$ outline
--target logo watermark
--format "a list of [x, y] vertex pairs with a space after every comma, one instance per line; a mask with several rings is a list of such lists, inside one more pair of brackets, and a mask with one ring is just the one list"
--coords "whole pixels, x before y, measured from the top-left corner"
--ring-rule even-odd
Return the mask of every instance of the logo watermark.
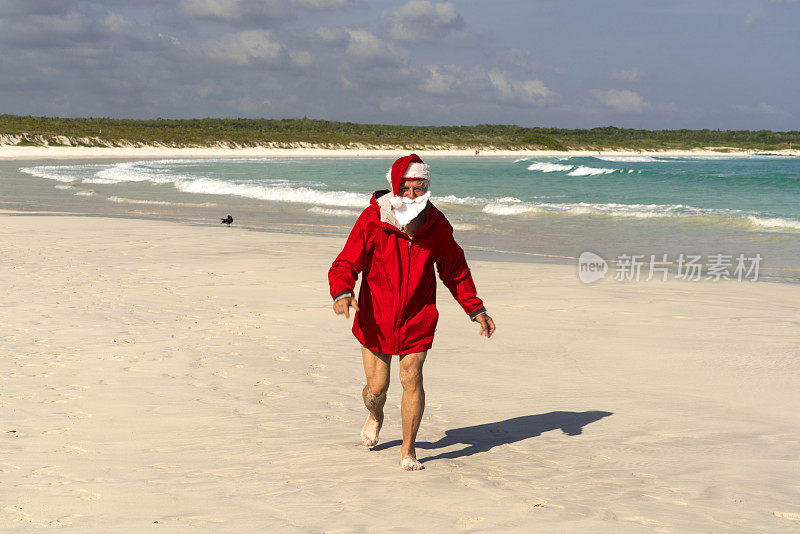
[[[672, 259], [668, 254], [637, 255], [621, 254], [612, 262], [615, 266], [614, 281], [649, 281], [657, 277], [666, 282], [671, 274], [676, 280], [693, 281], [705, 280], [717, 282], [721, 280], [757, 281], [762, 258], [759, 253], [753, 256], [717, 254], [711, 254], [706, 256], [681, 253]], [[588, 284], [603, 279], [609, 270], [608, 262], [595, 253], [587, 251], [582, 253], [578, 259], [578, 273], [580, 281]]]
[[604, 278], [608, 270], [608, 264], [601, 256], [589, 251], [584, 251], [579, 258], [579, 267], [578, 272], [581, 282], [588, 284]]

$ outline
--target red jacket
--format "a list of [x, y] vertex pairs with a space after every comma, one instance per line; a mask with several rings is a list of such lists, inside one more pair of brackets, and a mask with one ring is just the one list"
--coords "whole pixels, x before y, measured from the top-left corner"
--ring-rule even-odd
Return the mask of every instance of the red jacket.
[[362, 281], [358, 304], [360, 311], [356, 313], [352, 331], [361, 344], [374, 351], [385, 354], [406, 354], [425, 351], [431, 347], [438, 318], [436, 306], [436, 285], [433, 267], [436, 263], [440, 278], [462, 307], [473, 319], [485, 310], [479, 298], [461, 247], [454, 240], [452, 227], [445, 217], [432, 203], [428, 203], [426, 220], [412, 239], [383, 217], [377, 199], [389, 191], [377, 191], [355, 224], [342, 251], [333, 262], [328, 274], [331, 295], [334, 299], [343, 294], [352, 293], [359, 273], [363, 272]]

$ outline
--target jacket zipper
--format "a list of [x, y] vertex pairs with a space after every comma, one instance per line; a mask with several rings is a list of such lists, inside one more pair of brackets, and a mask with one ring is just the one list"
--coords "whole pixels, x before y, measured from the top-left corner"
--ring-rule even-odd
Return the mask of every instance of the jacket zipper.
[[396, 332], [397, 330], [397, 352], [400, 352], [401, 339], [400, 332], [403, 315], [406, 305], [406, 301], [408, 293], [408, 285], [410, 277], [410, 258], [412, 242], [409, 237], [407, 244], [407, 261], [403, 279], [401, 279], [401, 298], [400, 309], [398, 313]]

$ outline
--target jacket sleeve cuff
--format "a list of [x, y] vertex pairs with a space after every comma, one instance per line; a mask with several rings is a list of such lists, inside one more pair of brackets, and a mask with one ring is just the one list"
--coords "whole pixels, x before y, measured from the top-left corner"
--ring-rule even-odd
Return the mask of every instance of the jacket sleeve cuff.
[[486, 313], [486, 310], [483, 306], [469, 314], [470, 318], [473, 322], [476, 320], [476, 317], [484, 313]]
[[351, 298], [353, 297], [353, 293], [349, 290], [344, 290], [336, 295], [333, 300], [334, 303], [344, 298]]

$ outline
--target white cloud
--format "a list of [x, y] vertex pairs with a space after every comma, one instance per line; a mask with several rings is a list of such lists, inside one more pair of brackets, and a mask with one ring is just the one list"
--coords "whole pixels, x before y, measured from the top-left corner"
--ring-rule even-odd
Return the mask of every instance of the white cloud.
[[607, 91], [592, 91], [596, 98], [602, 103], [621, 113], [638, 113], [644, 110], [648, 105], [639, 94], [633, 91], [627, 90], [609, 90]]
[[393, 10], [385, 12], [383, 16], [383, 22], [390, 38], [403, 42], [424, 41], [435, 41], [440, 39], [450, 32], [461, 29], [464, 25], [463, 19], [451, 2], [433, 3], [427, 0], [412, 0]]
[[552, 101], [554, 95], [545, 85], [541, 80], [513, 80], [507, 74], [500, 71], [489, 71], [488, 77], [496, 95], [500, 101], [513, 104], [532, 105], [541, 105], [546, 104]]
[[187, 17], [195, 19], [212, 20], [231, 24], [247, 26], [262, 26], [267, 23], [274, 22], [290, 17], [292, 13], [288, 5], [280, 0], [181, 0], [178, 9], [181, 14]]
[[630, 69], [618, 70], [613, 73], [612, 76], [615, 79], [628, 82], [633, 82], [642, 79], [645, 75], [643, 72], [635, 68]]
[[296, 50], [288, 52], [291, 66], [300, 69], [306, 69], [310, 67], [314, 64], [314, 56], [310, 52], [302, 50]]
[[519, 49], [511, 49], [505, 53], [502, 59], [506, 61], [511, 65], [520, 69], [531, 71], [537, 70], [540, 68], [540, 64], [534, 60], [531, 51]]
[[779, 112], [778, 108], [772, 105], [762, 102], [756, 106], [756, 110], [762, 113], [769, 114], [775, 114]]
[[403, 63], [403, 58], [401, 52], [368, 31], [359, 29], [348, 29], [347, 32], [349, 36], [350, 40], [346, 46], [345, 53], [348, 57], [362, 64], [373, 65], [398, 65]]
[[339, 28], [331, 28], [321, 27], [316, 30], [311, 38], [316, 41], [329, 46], [345, 46], [350, 40], [350, 35], [346, 30]]
[[64, 0], [0, 0], [0, 16], [9, 15], [44, 14], [66, 13], [70, 7], [70, 3]]
[[238, 20], [244, 15], [243, 6], [239, 0], [181, 0], [180, 5], [181, 12], [187, 16], [195, 18], [213, 18], [225, 20]]
[[348, 7], [352, 1], [349, 0], [292, 0], [292, 4], [298, 8], [312, 10], [321, 10], [338, 9]]
[[745, 25], [749, 28], [753, 28], [757, 26], [768, 19], [762, 10], [757, 8], [752, 10], [746, 15], [745, 20]]
[[457, 69], [453, 67], [443, 66], [434, 66], [427, 67], [429, 75], [420, 88], [426, 93], [438, 95], [448, 95], [453, 94], [458, 83], [457, 75]]
[[779, 113], [780, 109], [773, 105], [769, 104], [765, 102], [761, 102], [754, 106], [750, 105], [740, 105], [736, 106], [737, 110], [748, 113], [764, 114], [768, 114], [770, 115]]
[[269, 31], [248, 30], [226, 35], [206, 48], [206, 55], [214, 59], [240, 66], [244, 66], [253, 63], [258, 63], [276, 66], [283, 64], [288, 60], [288, 56], [283, 46], [273, 38]]

